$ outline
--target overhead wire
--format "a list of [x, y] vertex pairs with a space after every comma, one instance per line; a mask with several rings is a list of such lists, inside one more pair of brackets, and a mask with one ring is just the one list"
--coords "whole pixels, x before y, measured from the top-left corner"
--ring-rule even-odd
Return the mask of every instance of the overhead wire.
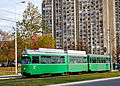
[[14, 26], [10, 26], [0, 25], [0, 27], [12, 27]]
[[[15, 21], [15, 20], [15, 18], [8, 17], [2, 16], [0, 16], [0, 18], [6, 18], [4, 19], [8, 18], [6, 19], [11, 19]], [[18, 22], [19, 20], [20, 19], [16, 19]]]
[[[17, 22], [14, 18], [2, 17], [0, 17], [0, 20], [6, 21], [8, 23], [13, 23]], [[6, 10], [0, 8], [0, 11], [4, 12], [15, 15], [22, 16], [22, 15], [17, 13]], [[6, 27], [10, 28], [14, 26], [15, 25], [11, 26], [8, 26], [0, 25], [0, 27]]]
[[[0, 16], [0, 20], [2, 20], [12, 22], [16, 22], [14, 18], [3, 17], [1, 18]], [[4, 10], [0, 8], [0, 10], [8, 13], [15, 14], [14, 12], [9, 12], [11, 11]], [[16, 13], [16, 15], [23, 16], [21, 15]], [[7, 18], [7, 19], [6, 20], [6, 18]], [[12, 20], [11, 21], [11, 19], [12, 19]]]
[[5, 18], [15, 20], [15, 18], [8, 17], [2, 16], [0, 16], [0, 18]]
[[16, 21], [3, 18], [0, 18], [0, 20], [2, 20], [12, 22], [16, 22]]
[[[15, 14], [14, 12], [9, 12], [11, 11], [4, 10], [0, 8], [1, 11], [13, 14]], [[17, 16], [18, 15], [23, 16], [20, 14], [16, 13]]]

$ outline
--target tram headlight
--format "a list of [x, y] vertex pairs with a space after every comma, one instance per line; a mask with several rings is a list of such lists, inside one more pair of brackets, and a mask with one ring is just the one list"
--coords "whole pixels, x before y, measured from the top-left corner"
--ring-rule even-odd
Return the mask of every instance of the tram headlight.
[[26, 68], [23, 69], [26, 70]]

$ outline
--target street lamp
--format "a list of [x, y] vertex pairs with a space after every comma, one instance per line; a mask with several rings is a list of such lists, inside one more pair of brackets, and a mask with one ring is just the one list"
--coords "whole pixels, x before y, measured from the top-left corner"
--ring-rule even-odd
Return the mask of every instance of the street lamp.
[[[17, 34], [16, 23], [15, 26], [15, 67], [16, 65], [15, 71], [17, 74]], [[15, 4], [15, 22], [16, 20], [16, 8], [17, 4], [24, 3], [26, 2], [24, 1], [22, 1]]]

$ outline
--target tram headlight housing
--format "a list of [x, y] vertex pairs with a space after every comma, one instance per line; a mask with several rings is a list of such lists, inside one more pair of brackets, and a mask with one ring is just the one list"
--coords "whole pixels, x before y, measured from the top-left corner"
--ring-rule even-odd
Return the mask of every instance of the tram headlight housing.
[[23, 69], [26, 70], [26, 68]]

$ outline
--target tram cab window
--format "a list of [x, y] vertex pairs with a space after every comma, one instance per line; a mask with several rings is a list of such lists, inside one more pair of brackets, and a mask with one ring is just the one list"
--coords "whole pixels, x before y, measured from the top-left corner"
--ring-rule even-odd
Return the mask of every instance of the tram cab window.
[[32, 63], [39, 63], [39, 56], [32, 56]]
[[31, 60], [31, 58], [29, 57], [22, 57], [21, 63], [24, 64], [30, 64]]

